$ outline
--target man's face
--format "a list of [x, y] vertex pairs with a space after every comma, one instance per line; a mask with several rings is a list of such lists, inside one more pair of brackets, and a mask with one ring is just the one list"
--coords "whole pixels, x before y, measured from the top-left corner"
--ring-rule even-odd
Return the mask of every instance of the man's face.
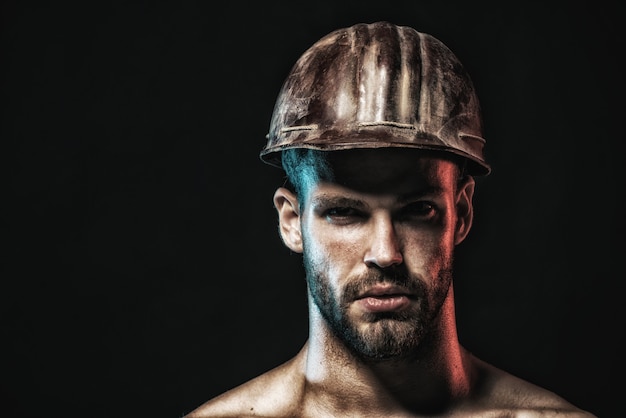
[[300, 215], [304, 264], [312, 300], [331, 329], [349, 347], [366, 358], [382, 359], [412, 354], [432, 326], [447, 296], [452, 277], [453, 248], [459, 240], [457, 213], [460, 200], [466, 199], [465, 205], [471, 206], [471, 189], [468, 197], [457, 191], [458, 171], [450, 161], [431, 158], [416, 159], [415, 153], [399, 150], [342, 152], [333, 155], [330, 161], [335, 177], [332, 181], [316, 181], [309, 189]]

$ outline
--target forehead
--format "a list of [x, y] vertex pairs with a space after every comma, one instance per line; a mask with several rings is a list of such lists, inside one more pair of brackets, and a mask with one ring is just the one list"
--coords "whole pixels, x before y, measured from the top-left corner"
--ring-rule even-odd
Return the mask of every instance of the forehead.
[[326, 176], [322, 173], [320, 180], [341, 185], [355, 190], [376, 193], [393, 192], [404, 193], [425, 187], [435, 187], [445, 189], [454, 185], [458, 177], [458, 169], [456, 164], [438, 154], [411, 149], [401, 148], [382, 148], [378, 149], [367, 149], [349, 150], [325, 153], [324, 158], [331, 174]]

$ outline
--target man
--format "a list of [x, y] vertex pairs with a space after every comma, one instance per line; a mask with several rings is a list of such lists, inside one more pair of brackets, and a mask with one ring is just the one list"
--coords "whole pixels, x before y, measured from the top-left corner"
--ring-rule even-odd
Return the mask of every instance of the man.
[[459, 344], [456, 331], [452, 272], [454, 249], [469, 234], [473, 217], [474, 176], [489, 174], [490, 168], [483, 157], [484, 142], [479, 104], [471, 80], [454, 54], [436, 38], [409, 28], [381, 22], [340, 29], [320, 39], [300, 57], [284, 83], [276, 103], [266, 147], [260, 152], [263, 161], [284, 169], [290, 184], [278, 188], [274, 196], [282, 240], [291, 251], [302, 254], [307, 280], [310, 326], [308, 342], [292, 360], [205, 403], [186, 417], [403, 417], [436, 416], [481, 417], [546, 416], [593, 417], [555, 394], [498, 369], [474, 357]]

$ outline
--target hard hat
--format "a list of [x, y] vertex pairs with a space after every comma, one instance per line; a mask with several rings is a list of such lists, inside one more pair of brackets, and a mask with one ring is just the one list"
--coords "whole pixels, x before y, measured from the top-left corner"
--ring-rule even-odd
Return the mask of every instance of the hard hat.
[[449, 152], [467, 158], [467, 172], [474, 175], [486, 175], [492, 170], [483, 157], [484, 140], [480, 105], [471, 80], [458, 58], [441, 41], [430, 35], [405, 26], [398, 26], [384, 21], [369, 24], [361, 23], [329, 33], [306, 50], [294, 65], [283, 84], [276, 100], [266, 144], [259, 155], [262, 161], [281, 168], [281, 151], [292, 148], [306, 148], [331, 151], [358, 148], [403, 147]]

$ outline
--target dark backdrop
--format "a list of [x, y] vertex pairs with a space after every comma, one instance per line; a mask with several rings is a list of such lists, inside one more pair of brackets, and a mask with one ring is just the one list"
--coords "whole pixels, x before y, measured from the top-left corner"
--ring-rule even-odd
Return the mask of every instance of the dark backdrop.
[[279, 240], [271, 197], [282, 175], [259, 160], [276, 94], [291, 65], [308, 46], [331, 30], [356, 23], [388, 20], [434, 34], [451, 47], [471, 72], [484, 108], [488, 157], [494, 173], [478, 182], [475, 229], [459, 249], [457, 264], [458, 321], [461, 341], [479, 357], [554, 391], [604, 418], [620, 415], [624, 390], [624, 259], [619, 244], [624, 235], [624, 49], [623, 8], [618, 1], [515, 3], [428, 1], [252, 3], [195, 1], [145, 2], [2, 2], [1, 40], [2, 234], [5, 248], [2, 254], [0, 415], [10, 417], [180, 417], [209, 398], [279, 364], [297, 352], [307, 336], [305, 288], [298, 256], [289, 254]]

